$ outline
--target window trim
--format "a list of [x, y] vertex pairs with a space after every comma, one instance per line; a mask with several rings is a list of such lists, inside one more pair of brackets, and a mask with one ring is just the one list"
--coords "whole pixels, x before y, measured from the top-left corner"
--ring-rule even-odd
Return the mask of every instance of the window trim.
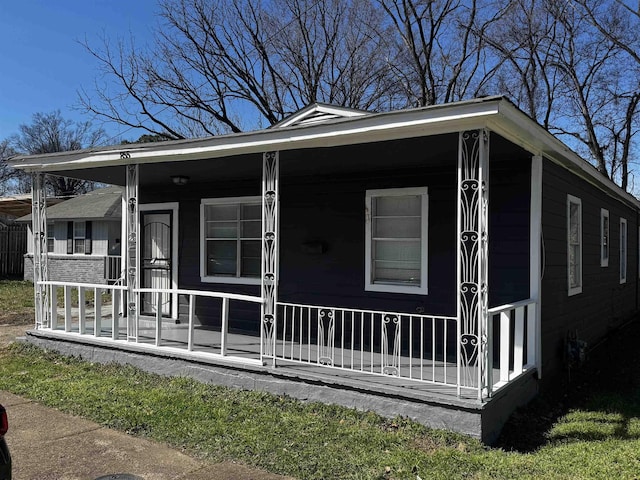
[[619, 257], [620, 255], [619, 274], [620, 284], [626, 283], [628, 274], [627, 276], [628, 263], [627, 259], [628, 255], [628, 226], [627, 221], [624, 217], [620, 217], [619, 230], [620, 235], [619, 244]]
[[[610, 218], [608, 209], [601, 208], [600, 227], [600, 263], [601, 267], [608, 267], [611, 247], [610, 228]], [[606, 228], [606, 233], [605, 230], [605, 218], [607, 219]], [[605, 238], [606, 240], [606, 257], [605, 254]]]
[[[582, 204], [581, 199], [569, 194], [567, 196], [567, 276], [568, 296], [571, 296], [582, 293], [583, 283], [583, 253], [582, 220]], [[571, 246], [570, 240], [571, 228], [571, 204], [575, 204], [578, 205], [578, 240], [579, 250], [578, 261], [577, 261], [579, 269], [579, 284], [573, 288], [571, 285], [571, 265], [570, 261], [571, 253], [570, 254]]]
[[[55, 253], [55, 223], [51, 222], [47, 222], [47, 253]], [[51, 242], [51, 245], [49, 245], [49, 242]]]
[[[87, 231], [87, 226], [86, 221], [73, 221], [73, 236], [72, 238], [73, 244], [72, 255], [87, 255], [86, 249]], [[79, 224], [83, 226], [83, 236], [76, 236], [76, 228]], [[82, 241], [82, 252], [76, 251], [76, 241], [78, 240]]]
[[[428, 295], [428, 187], [408, 187], [406, 188], [395, 188], [366, 190], [365, 197], [365, 209], [366, 214], [365, 223], [365, 291]], [[371, 199], [375, 197], [392, 196], [407, 196], [410, 195], [421, 195], [421, 246], [420, 277], [420, 286], [399, 285], [380, 283], [374, 283], [372, 280], [372, 232]]]
[[[249, 285], [261, 285], [261, 276], [255, 277], [245, 277], [235, 276], [237, 277], [206, 275], [206, 242], [205, 235], [206, 231], [205, 220], [205, 207], [211, 205], [256, 204], [260, 205], [262, 210], [262, 196], [244, 196], [242, 197], [202, 198], [200, 206], [200, 276], [201, 282], [206, 283], [240, 284]], [[238, 237], [234, 238], [237, 242]], [[240, 273], [236, 270], [236, 274]], [[262, 215], [260, 221], [262, 222]]]

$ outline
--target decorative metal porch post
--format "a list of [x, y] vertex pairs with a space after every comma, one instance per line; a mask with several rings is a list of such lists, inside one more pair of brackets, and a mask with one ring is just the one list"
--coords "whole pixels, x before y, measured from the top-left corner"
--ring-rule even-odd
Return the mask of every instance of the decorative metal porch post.
[[46, 195], [45, 188], [45, 174], [37, 172], [32, 174], [32, 226], [34, 250], [33, 253], [33, 264], [34, 268], [33, 273], [35, 309], [35, 328], [38, 329], [50, 326], [48, 321], [49, 313], [48, 287], [41, 284], [40, 282], [48, 280], [48, 261]]
[[137, 318], [138, 314], [137, 295], [134, 291], [137, 287], [138, 231], [139, 208], [138, 195], [139, 169], [137, 164], [126, 165], [126, 185], [125, 190], [126, 206], [126, 212], [122, 212], [126, 217], [126, 241], [121, 244], [125, 250], [126, 260], [127, 302], [127, 340], [132, 341], [137, 341], [138, 335], [138, 323]]
[[488, 179], [489, 137], [487, 130], [460, 131], [459, 138], [458, 179], [458, 254], [457, 264], [458, 304], [458, 395], [462, 386], [476, 388], [478, 393], [478, 398], [482, 400], [484, 388], [489, 380], [487, 349], [488, 321]]
[[262, 279], [261, 284], [263, 301], [261, 315], [261, 358], [271, 357], [275, 366], [276, 317], [278, 256], [279, 200], [278, 188], [279, 176], [279, 152], [265, 152], [263, 156], [262, 203], [262, 237], [263, 241], [262, 258]]

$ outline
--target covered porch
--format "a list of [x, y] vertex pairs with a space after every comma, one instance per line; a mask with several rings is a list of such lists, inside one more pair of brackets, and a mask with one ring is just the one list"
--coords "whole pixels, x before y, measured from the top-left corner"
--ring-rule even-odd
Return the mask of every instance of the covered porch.
[[[200, 142], [171, 142], [151, 148], [112, 149], [33, 168], [33, 217], [37, 338], [166, 357], [286, 377], [293, 376], [365, 391], [421, 397], [421, 401], [489, 411], [488, 405], [539, 370], [539, 319], [541, 159], [492, 130], [475, 112], [463, 129], [448, 116], [433, 131], [423, 126], [435, 121], [428, 115], [416, 116], [425, 123], [418, 129], [415, 114], [373, 136], [354, 119], [336, 125], [296, 126]], [[65, 175], [123, 185], [122, 261], [124, 276], [112, 286], [50, 281], [47, 276], [46, 197], [43, 186], [46, 173]], [[422, 198], [421, 270], [410, 278], [377, 283], [371, 250], [376, 241], [391, 241], [376, 237], [372, 201], [383, 192], [395, 196]], [[229, 206], [231, 196], [240, 209], [258, 204], [260, 232], [237, 240], [260, 245], [256, 264], [247, 254], [247, 269], [256, 275], [220, 278], [210, 263], [215, 256], [209, 246], [207, 206]], [[146, 217], [171, 227], [149, 244]], [[526, 186], [524, 212], [512, 207], [511, 189]], [[395, 266], [405, 261], [414, 270], [415, 259], [380, 259]], [[244, 268], [245, 256], [237, 254], [238, 271]], [[516, 214], [519, 218], [517, 231], [508, 227]], [[495, 183], [496, 197], [492, 208], [490, 186]], [[251, 227], [252, 216], [237, 228]], [[411, 214], [393, 215], [401, 223]], [[520, 251], [504, 252], [514, 242]], [[327, 140], [328, 132], [340, 132], [333, 140]]]

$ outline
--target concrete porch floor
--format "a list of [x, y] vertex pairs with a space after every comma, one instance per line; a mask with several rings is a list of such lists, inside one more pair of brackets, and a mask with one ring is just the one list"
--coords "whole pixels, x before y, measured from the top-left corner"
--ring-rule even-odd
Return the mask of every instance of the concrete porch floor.
[[[193, 351], [187, 349], [188, 326], [164, 319], [160, 347], [155, 346], [155, 319], [140, 319], [138, 342], [126, 341], [126, 320], [119, 319], [119, 340], [113, 340], [110, 321], [103, 317], [100, 336], [93, 335], [93, 322], [87, 321], [85, 334], [78, 333], [78, 326], [72, 322], [71, 332], [64, 332], [64, 322], [58, 322], [57, 329], [41, 329], [27, 332], [26, 341], [67, 355], [74, 355], [93, 362], [130, 364], [147, 371], [164, 375], [190, 376], [200, 381], [236, 388], [264, 391], [279, 395], [283, 394], [305, 401], [314, 401], [373, 411], [387, 417], [402, 416], [408, 417], [430, 427], [451, 430], [470, 435], [490, 444], [496, 439], [504, 423], [514, 409], [530, 400], [536, 394], [537, 382], [532, 374], [526, 375], [501, 391], [488, 401], [480, 402], [474, 389], [463, 388], [459, 398], [454, 385], [418, 381], [386, 375], [376, 375], [359, 371], [328, 367], [312, 363], [287, 362], [279, 359], [274, 367], [271, 361], [265, 365], [259, 360], [260, 338], [249, 335], [229, 334], [227, 340], [227, 356], [220, 355], [220, 331], [203, 328], [195, 328]], [[446, 371], [437, 372], [441, 379], [445, 375], [449, 381], [455, 382], [455, 364]]]

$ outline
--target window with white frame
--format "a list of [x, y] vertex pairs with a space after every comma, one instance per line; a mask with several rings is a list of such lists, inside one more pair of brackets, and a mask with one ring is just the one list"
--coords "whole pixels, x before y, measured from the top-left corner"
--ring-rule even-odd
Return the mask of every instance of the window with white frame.
[[54, 252], [55, 244], [55, 237], [54, 224], [52, 223], [47, 223], [47, 252], [52, 253]]
[[366, 190], [366, 213], [365, 278], [365, 289], [370, 291], [427, 294], [427, 250], [428, 212], [428, 196], [427, 187]]
[[606, 209], [601, 209], [601, 218], [600, 222], [601, 230], [601, 267], [608, 267], [609, 257], [609, 233], [610, 229], [609, 224], [609, 211]]
[[620, 218], [620, 279], [620, 283], [626, 283], [627, 275], [627, 220], [624, 218]]
[[568, 258], [568, 295], [574, 295], [582, 292], [582, 214], [581, 199], [567, 194], [567, 236]]
[[85, 254], [86, 227], [86, 222], [81, 221], [79, 222], [73, 222], [73, 254]]
[[262, 207], [260, 197], [238, 197], [240, 198], [203, 199], [201, 205], [201, 277], [203, 281], [226, 283], [243, 283], [256, 284], [260, 282], [261, 266]]

